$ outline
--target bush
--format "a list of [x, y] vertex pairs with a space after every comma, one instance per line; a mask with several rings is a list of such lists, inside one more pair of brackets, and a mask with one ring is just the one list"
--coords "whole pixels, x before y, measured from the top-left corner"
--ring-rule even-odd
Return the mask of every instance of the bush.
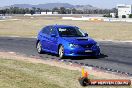
[[126, 15], [122, 15], [122, 18], [126, 18]]
[[132, 18], [132, 14], [131, 15], [130, 13], [129, 18]]

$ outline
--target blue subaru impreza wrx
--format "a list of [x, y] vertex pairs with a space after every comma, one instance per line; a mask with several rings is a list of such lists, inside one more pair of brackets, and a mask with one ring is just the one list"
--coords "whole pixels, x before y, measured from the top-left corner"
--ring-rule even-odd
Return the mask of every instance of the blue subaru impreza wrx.
[[100, 49], [99, 44], [95, 41], [93, 39], [89, 38], [87, 33], [83, 33], [79, 28], [75, 26], [61, 25], [51, 25], [47, 26], [43, 28], [42, 29], [39, 33], [37, 37], [37, 41], [36, 46], [38, 53], [46, 52], [55, 53], [53, 54], [58, 54], [60, 58], [63, 58], [65, 56], [99, 56], [100, 54]]

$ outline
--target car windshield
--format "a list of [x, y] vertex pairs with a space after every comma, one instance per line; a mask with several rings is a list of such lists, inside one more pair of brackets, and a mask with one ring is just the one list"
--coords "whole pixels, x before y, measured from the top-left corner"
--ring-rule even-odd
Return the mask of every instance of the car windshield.
[[60, 27], [62, 28], [58, 28], [59, 34], [61, 37], [84, 37], [84, 33], [80, 31], [80, 29], [76, 27]]

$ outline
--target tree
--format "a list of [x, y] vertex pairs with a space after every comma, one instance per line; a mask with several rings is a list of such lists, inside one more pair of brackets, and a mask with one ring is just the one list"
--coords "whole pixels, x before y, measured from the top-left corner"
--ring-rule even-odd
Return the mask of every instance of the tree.
[[33, 15], [35, 12], [32, 10], [30, 10], [30, 14]]
[[113, 13], [118, 13], [118, 9], [116, 8], [112, 8], [111, 11]]
[[10, 14], [10, 9], [5, 9], [6, 14]]
[[132, 18], [132, 14], [129, 14], [129, 18]]
[[52, 9], [52, 12], [59, 12], [59, 9], [56, 7]]
[[5, 17], [6, 11], [4, 10], [2, 10], [1, 9], [0, 14], [3, 14]]
[[94, 10], [94, 14], [97, 14], [98, 10], [96, 10], [98, 9]]
[[40, 13], [41, 13], [41, 9], [39, 8], [38, 7], [36, 11]]
[[103, 10], [101, 9], [99, 9], [98, 12], [98, 14], [103, 14]]
[[66, 14], [66, 9], [64, 7], [60, 7], [60, 14]]
[[71, 9], [67, 8], [69, 9], [66, 9], [66, 14], [71, 14]]
[[77, 14], [110, 14], [112, 11], [112, 13], [116, 13], [117, 15], [118, 10], [116, 8], [108, 9], [86, 9], [88, 8], [83, 9], [79, 9], [71, 8], [73, 9], [69, 8], [66, 8], [62, 7], [58, 8], [56, 7], [51, 10], [52, 9], [45, 9], [33, 7], [31, 9], [27, 8], [21, 8], [15, 7], [11, 7], [6, 9], [1, 9], [0, 12], [2, 14], [22, 14], [29, 13], [34, 14], [36, 12], [43, 12], [41, 11], [46, 12], [50, 11], [54, 12], [58, 12], [60, 14], [72, 14], [70, 13]]
[[77, 14], [77, 10], [74, 8], [73, 7], [72, 12], [73, 14]]
[[24, 8], [24, 12], [28, 14], [30, 13], [30, 9], [28, 8], [26, 8], [25, 10]]
[[18, 14], [19, 12], [19, 8], [17, 7], [13, 7], [13, 14]]
[[85, 13], [81, 10], [77, 10], [77, 14], [83, 14]]
[[36, 11], [36, 7], [32, 7], [32, 13], [34, 14]]

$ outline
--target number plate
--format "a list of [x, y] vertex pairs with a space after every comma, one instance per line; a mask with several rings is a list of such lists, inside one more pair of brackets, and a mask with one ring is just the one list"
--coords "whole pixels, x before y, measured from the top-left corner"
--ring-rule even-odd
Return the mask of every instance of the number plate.
[[84, 52], [92, 52], [92, 50], [87, 50]]

